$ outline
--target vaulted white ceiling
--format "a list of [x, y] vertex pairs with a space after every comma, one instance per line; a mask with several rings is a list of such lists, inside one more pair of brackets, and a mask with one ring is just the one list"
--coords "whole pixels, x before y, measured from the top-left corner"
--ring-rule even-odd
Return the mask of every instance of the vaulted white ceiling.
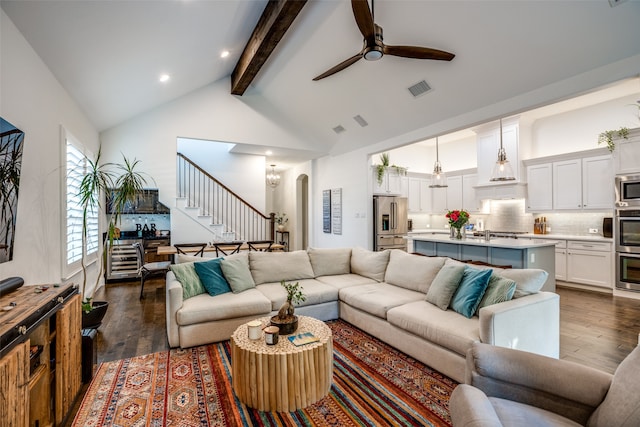
[[[292, 124], [316, 145], [318, 153], [339, 153], [389, 140], [432, 126], [431, 132], [455, 130], [481, 120], [536, 107], [633, 74], [628, 64], [640, 64], [640, 0], [629, 0], [612, 8], [607, 0], [482, 0], [458, 1], [376, 0], [374, 12], [376, 22], [384, 28], [385, 44], [428, 46], [457, 54], [452, 62], [420, 60], [386, 56], [376, 62], [360, 61], [340, 73], [314, 83], [312, 78], [358, 52], [363, 44], [348, 1], [310, 0], [258, 75], [245, 95], [249, 104], [254, 98], [278, 112], [286, 127]], [[2, 8], [99, 130], [107, 130], [142, 113], [219, 80], [228, 78], [267, 1], [263, 0], [61, 1], [56, 0], [2, 1]], [[406, 88], [424, 79], [433, 90], [415, 99]], [[611, 75], [594, 82], [589, 72], [616, 64]], [[172, 76], [170, 83], [161, 85], [156, 78], [164, 71]], [[370, 125], [361, 128], [352, 118], [360, 114]], [[340, 124], [347, 130], [338, 135], [332, 129]], [[227, 48], [232, 54], [221, 60], [220, 52]], [[573, 85], [561, 85], [570, 78]]]

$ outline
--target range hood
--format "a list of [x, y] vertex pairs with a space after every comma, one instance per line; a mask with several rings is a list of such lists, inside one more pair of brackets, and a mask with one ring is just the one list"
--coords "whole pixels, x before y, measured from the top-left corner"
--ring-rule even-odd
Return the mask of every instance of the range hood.
[[[159, 193], [158, 189], [142, 189], [136, 196], [135, 201], [131, 203], [127, 203], [125, 207], [120, 214], [169, 214], [171, 209], [159, 201]], [[112, 202], [113, 190], [112, 190], [107, 193], [106, 200], [106, 213], [109, 214], [115, 213], [114, 211]]]

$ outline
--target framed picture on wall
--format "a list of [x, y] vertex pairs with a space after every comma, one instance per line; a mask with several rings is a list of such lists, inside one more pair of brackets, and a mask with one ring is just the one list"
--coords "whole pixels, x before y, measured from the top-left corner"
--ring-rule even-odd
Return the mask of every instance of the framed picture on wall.
[[323, 233], [331, 233], [331, 190], [323, 190], [322, 194], [323, 200], [322, 199], [323, 215]]
[[337, 189], [331, 189], [331, 218], [332, 232], [337, 235], [341, 235], [342, 231], [342, 204], [341, 202], [342, 198], [342, 194], [341, 187]]
[[18, 196], [24, 139], [24, 133], [5, 120], [0, 117], [0, 170], [2, 177], [0, 191], [0, 263], [6, 262], [13, 259], [13, 254], [15, 235], [15, 228], [17, 217]]

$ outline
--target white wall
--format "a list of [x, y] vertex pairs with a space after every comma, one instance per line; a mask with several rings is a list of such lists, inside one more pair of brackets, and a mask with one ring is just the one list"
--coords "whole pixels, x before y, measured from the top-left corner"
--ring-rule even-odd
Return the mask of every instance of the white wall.
[[[62, 226], [61, 157], [60, 125], [64, 126], [68, 131], [89, 148], [98, 151], [98, 133], [82, 112], [44, 64], [4, 12], [0, 10], [0, 115], [25, 133], [18, 206], [14, 260], [0, 264], [0, 278], [15, 276], [24, 277], [25, 284], [60, 283], [62, 273]], [[92, 270], [87, 284], [95, 283], [95, 270]], [[70, 278], [78, 284], [81, 280], [79, 275]]]
[[233, 144], [220, 142], [185, 138], [177, 138], [177, 151], [189, 158], [218, 180], [261, 212], [265, 213], [265, 193], [264, 189], [266, 165], [264, 156], [230, 153]]

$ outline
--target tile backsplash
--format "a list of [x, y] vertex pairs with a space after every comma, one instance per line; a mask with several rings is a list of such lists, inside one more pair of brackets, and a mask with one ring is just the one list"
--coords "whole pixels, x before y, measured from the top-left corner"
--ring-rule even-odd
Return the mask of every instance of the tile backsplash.
[[[589, 229], [598, 229], [598, 235], [602, 235], [602, 226], [603, 218], [614, 215], [612, 211], [592, 212], [550, 213], [533, 214], [525, 212], [525, 200], [520, 198], [515, 200], [491, 200], [489, 206], [489, 214], [471, 214], [470, 223], [475, 224], [478, 218], [483, 219], [485, 229], [500, 231], [521, 231], [533, 233], [534, 218], [545, 216], [547, 220], [547, 225], [550, 229], [549, 233], [553, 234], [582, 235], [590, 235]], [[427, 229], [442, 229], [448, 227], [448, 222], [444, 215], [414, 214], [409, 213], [409, 218], [413, 219], [413, 228], [418, 230]]]

